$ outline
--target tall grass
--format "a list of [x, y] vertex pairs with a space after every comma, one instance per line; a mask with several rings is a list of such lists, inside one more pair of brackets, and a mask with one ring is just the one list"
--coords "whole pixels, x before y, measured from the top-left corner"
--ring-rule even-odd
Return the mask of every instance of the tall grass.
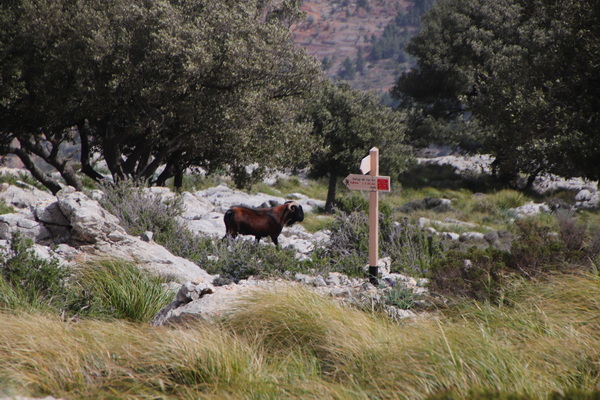
[[131, 398], [192, 399], [374, 399], [436, 399], [563, 398], [564, 393], [579, 391], [584, 399], [600, 388], [600, 278], [590, 275], [553, 276], [542, 282], [522, 282], [507, 293], [504, 305], [499, 307], [477, 302], [466, 302], [429, 316], [394, 324], [378, 314], [366, 313], [297, 287], [257, 293], [238, 303], [236, 313], [217, 324], [195, 324], [167, 328], [121, 322], [84, 321], [68, 323], [54, 317], [35, 315], [25, 318], [7, 314], [0, 314], [0, 395], [52, 396], [73, 399]]
[[164, 278], [153, 275], [132, 264], [116, 260], [103, 260], [81, 267], [77, 274], [77, 283], [73, 288], [79, 288], [83, 294], [80, 306], [86, 313], [95, 316], [107, 316], [124, 319], [135, 322], [149, 322], [155, 317], [157, 313], [173, 299], [174, 295], [171, 291], [166, 290], [163, 284], [166, 282]]

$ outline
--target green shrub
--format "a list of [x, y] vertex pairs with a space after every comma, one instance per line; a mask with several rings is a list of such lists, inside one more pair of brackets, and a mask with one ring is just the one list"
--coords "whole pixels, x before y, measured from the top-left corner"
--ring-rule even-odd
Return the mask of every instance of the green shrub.
[[[384, 214], [380, 214], [379, 225], [379, 234], [380, 256], [392, 258], [392, 272], [401, 272], [416, 276], [425, 276], [434, 260], [443, 256], [443, 248], [441, 242], [435, 237], [424, 232], [418, 227], [409, 223], [406, 218], [401, 222], [395, 222], [389, 217]], [[369, 236], [368, 216], [360, 211], [347, 215], [338, 213], [331, 229], [331, 235], [327, 250], [336, 271], [343, 272], [350, 275], [363, 274], [362, 268], [368, 261]]]
[[432, 265], [438, 259], [443, 258], [444, 252], [444, 248], [442, 243], [437, 237], [427, 233], [417, 226], [409, 223], [408, 219], [404, 219], [400, 222], [395, 222], [388, 226], [382, 243], [382, 254], [392, 257], [392, 272], [406, 273], [412, 276], [427, 276]]
[[352, 195], [340, 196], [336, 199], [335, 206], [338, 210], [344, 213], [349, 214], [355, 212], [359, 212], [368, 213], [369, 209], [369, 202], [368, 198], [366, 198], [359, 194], [350, 194]]
[[60, 266], [57, 259], [45, 260], [38, 257], [33, 249], [33, 241], [16, 232], [9, 242], [9, 246], [0, 257], [0, 306], [9, 309], [50, 309], [54, 308], [61, 309], [65, 306], [68, 296], [68, 291], [66, 287], [66, 281], [70, 274], [70, 270], [65, 266]]
[[500, 298], [502, 289], [507, 279], [509, 268], [509, 254], [492, 248], [480, 249], [474, 247], [466, 251], [450, 250], [443, 259], [435, 260], [432, 267], [430, 289], [436, 293], [447, 295], [471, 298], [482, 301], [496, 302]]
[[564, 266], [566, 251], [565, 247], [558, 236], [547, 226], [540, 225], [536, 220], [529, 218], [515, 221], [519, 231], [517, 239], [513, 243], [511, 250], [513, 261], [513, 267], [528, 276], [537, 276], [543, 273], [560, 269]]
[[397, 286], [388, 289], [384, 292], [383, 299], [386, 304], [396, 307], [403, 310], [408, 310], [414, 308], [416, 302], [420, 296], [415, 294], [411, 289], [401, 286]]
[[368, 217], [364, 212], [354, 212], [349, 214], [338, 213], [331, 228], [330, 242], [328, 247], [332, 255], [337, 256], [343, 256], [353, 252], [364, 254], [368, 253], [368, 236], [369, 232]]
[[600, 235], [598, 231], [590, 232], [589, 228], [572, 216], [557, 214], [558, 233], [551, 226], [533, 218], [516, 220], [517, 232], [509, 252], [505, 252], [491, 248], [480, 249], [454, 250], [447, 252], [443, 258], [437, 259], [431, 272], [431, 284], [433, 290], [443, 294], [472, 298], [485, 301], [496, 301], [501, 297], [503, 289], [511, 275], [531, 279], [557, 272], [579, 272], [597, 269], [597, 262], [600, 251]]
[[162, 200], [156, 196], [150, 195], [144, 192], [143, 188], [136, 186], [131, 181], [126, 181], [103, 186], [104, 196], [99, 202], [105, 209], [119, 218], [123, 227], [132, 235], [139, 235], [146, 231], [154, 232], [154, 240], [165, 247], [173, 254], [187, 259], [201, 266], [207, 262], [208, 258], [213, 252], [213, 238], [201, 237], [193, 233], [177, 220], [182, 211], [181, 199], [176, 196], [171, 200]]
[[[350, 214], [356, 212], [362, 212], [368, 214], [370, 205], [368, 196], [362, 194], [352, 193], [353, 194], [338, 197], [335, 203], [336, 209], [341, 212], [346, 214]], [[390, 216], [392, 213], [392, 209], [390, 205], [384, 202], [380, 201], [379, 204], [379, 212], [386, 216]]]
[[135, 185], [133, 181], [120, 181], [116, 183], [107, 184], [102, 187], [104, 194], [100, 201], [101, 206], [114, 215], [119, 218], [122, 226], [132, 235], [139, 235], [146, 231], [153, 231], [157, 243], [163, 236], [170, 236], [181, 228], [175, 218], [180, 215], [182, 211], [180, 198], [175, 196], [170, 200], [163, 201], [159, 198], [145, 193], [143, 188]]
[[238, 282], [251, 276], [261, 277], [276, 276], [281, 275], [285, 272], [299, 272], [301, 269], [301, 262], [295, 258], [295, 251], [291, 248], [279, 248], [270, 244], [257, 244], [253, 241], [240, 238], [236, 240], [224, 240], [215, 242], [213, 247], [214, 255], [204, 267], [210, 273], [218, 273], [226, 280], [230, 280], [234, 282]]
[[597, 267], [595, 264], [600, 253], [600, 232], [591, 230], [576, 218], [569, 214], [557, 213], [556, 217], [558, 224], [558, 232], [554, 232], [549, 226], [540, 224], [536, 219], [517, 220], [517, 226], [519, 230], [518, 237], [513, 243], [511, 250], [513, 257], [513, 267], [530, 276], [537, 276], [541, 274], [556, 271], [565, 271], [580, 270], [584, 268]]

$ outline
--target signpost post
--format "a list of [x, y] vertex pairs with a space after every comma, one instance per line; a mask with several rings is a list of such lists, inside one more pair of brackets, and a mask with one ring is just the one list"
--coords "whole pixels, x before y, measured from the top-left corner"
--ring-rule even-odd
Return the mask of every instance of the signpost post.
[[[369, 270], [368, 274], [370, 282], [376, 286], [378, 283], [378, 246], [379, 240], [378, 227], [379, 205], [379, 190], [372, 190], [369, 194]], [[379, 148], [373, 147], [370, 151], [370, 164], [371, 162], [370, 176], [377, 177], [379, 173]]]
[[368, 156], [362, 159], [360, 168], [362, 173], [371, 175], [366, 175], [351, 174], [346, 177], [343, 182], [350, 190], [369, 190], [369, 273], [369, 279], [371, 283], [376, 285], [378, 281], [378, 225], [379, 205], [378, 203], [380, 191], [390, 191], [390, 177], [378, 176], [379, 170], [379, 148], [373, 147], [370, 151]]

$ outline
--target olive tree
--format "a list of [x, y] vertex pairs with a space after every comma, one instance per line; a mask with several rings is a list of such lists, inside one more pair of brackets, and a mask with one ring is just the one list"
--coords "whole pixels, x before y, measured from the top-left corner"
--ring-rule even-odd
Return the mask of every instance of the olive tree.
[[[163, 184], [169, 177], [180, 176], [187, 167], [201, 167], [209, 172], [225, 168], [238, 177], [238, 183], [244, 184], [243, 167], [253, 163], [268, 167], [289, 166], [307, 157], [295, 139], [309, 128], [295, 118], [319, 71], [318, 65], [291, 41], [289, 26], [299, 15], [298, 2], [293, 0], [232, 2], [224, 0], [187, 1], [167, 0], [54, 0], [14, 0], [0, 4], [0, 142], [2, 154], [14, 153], [38, 179], [54, 193], [61, 188], [60, 183], [41, 169], [33, 156], [37, 156], [58, 171], [68, 185], [81, 189], [82, 183], [78, 170], [95, 180], [104, 178], [91, 162], [94, 155], [101, 154], [113, 178]], [[80, 157], [65, 157], [64, 147], [76, 144]]]

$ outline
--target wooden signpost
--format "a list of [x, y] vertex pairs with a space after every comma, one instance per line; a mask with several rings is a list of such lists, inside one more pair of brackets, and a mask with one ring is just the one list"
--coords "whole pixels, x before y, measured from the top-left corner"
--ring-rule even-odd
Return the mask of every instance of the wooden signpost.
[[360, 170], [365, 174], [369, 173], [370, 175], [349, 174], [342, 182], [351, 190], [366, 190], [370, 191], [369, 198], [369, 278], [371, 283], [378, 284], [378, 237], [379, 191], [390, 191], [390, 177], [382, 176], [378, 176], [379, 170], [379, 148], [373, 147], [370, 151], [368, 156], [364, 158], [361, 162]]

